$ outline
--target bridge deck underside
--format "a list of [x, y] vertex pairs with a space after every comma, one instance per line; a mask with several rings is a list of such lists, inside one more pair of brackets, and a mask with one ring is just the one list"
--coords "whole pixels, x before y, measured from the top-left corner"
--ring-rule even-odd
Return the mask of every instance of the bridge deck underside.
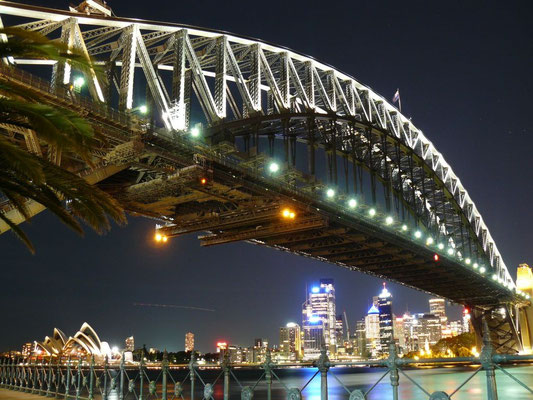
[[[245, 241], [267, 246], [338, 265], [353, 270], [396, 281], [408, 286], [445, 297], [462, 304], [488, 306], [501, 301], [505, 293], [485, 278], [447, 259], [433, 260], [434, 254], [408, 241], [390, 238], [376, 226], [363, 226], [312, 206], [310, 199], [283, 196], [257, 184], [250, 177], [239, 175], [221, 165], [211, 164], [207, 166], [182, 164], [182, 169], [165, 179], [157, 179], [144, 183], [136, 184], [130, 180], [138, 175], [137, 171], [124, 171], [102, 183], [102, 188], [124, 188], [114, 192], [131, 212], [156, 217], [163, 217], [168, 225], [159, 231], [170, 237], [196, 232], [206, 232], [199, 237], [203, 246]], [[287, 207], [296, 213], [294, 220], [284, 218], [281, 213]], [[206, 183], [202, 184], [201, 179], [206, 178]]]

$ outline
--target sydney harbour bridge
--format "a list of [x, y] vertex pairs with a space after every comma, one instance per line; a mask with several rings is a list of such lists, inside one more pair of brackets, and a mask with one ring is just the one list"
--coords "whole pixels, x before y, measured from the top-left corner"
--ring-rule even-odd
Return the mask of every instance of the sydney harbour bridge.
[[[286, 48], [229, 33], [183, 25], [116, 17], [105, 4], [90, 0], [66, 11], [0, 1], [0, 18], [4, 26], [15, 26], [56, 39], [92, 59], [94, 67], [105, 71], [106, 80], [94, 71], [74, 71], [68, 63], [29, 59], [4, 60], [0, 73], [38, 92], [51, 104], [81, 113], [107, 141], [93, 153], [94, 165], [89, 166], [75, 154], [63, 154], [39, 142], [35, 132], [2, 124], [0, 130], [15, 143], [79, 175], [118, 198], [129, 213], [157, 220], [155, 236], [161, 242], [192, 232], [203, 232], [199, 239], [203, 246], [243, 241], [279, 249], [391, 280], [470, 307], [476, 332], [481, 333], [482, 319], [488, 323], [495, 349], [503, 353], [514, 353], [530, 347], [532, 317], [529, 294], [517, 287], [479, 211], [457, 175], [428, 137], [395, 107], [370, 88], [332, 66]], [[2, 211], [17, 224], [24, 218], [4, 202]], [[70, 89], [69, 84], [80, 79], [87, 84], [80, 94]], [[33, 215], [43, 210], [41, 205], [28, 201], [28, 208]], [[1, 234], [9, 229], [0, 225]]]

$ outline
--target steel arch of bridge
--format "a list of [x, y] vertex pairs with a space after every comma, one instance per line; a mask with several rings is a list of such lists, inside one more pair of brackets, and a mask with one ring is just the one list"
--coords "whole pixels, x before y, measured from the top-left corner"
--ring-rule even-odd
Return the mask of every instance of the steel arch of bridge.
[[[487, 262], [498, 277], [511, 287], [515, 286], [495, 242], [470, 196], [443, 156], [417, 127], [382, 97], [350, 76], [308, 56], [264, 42], [222, 32], [175, 24], [166, 24], [100, 15], [61, 11], [6, 2], [0, 2], [0, 16], [29, 18], [20, 27], [52, 36], [60, 33], [61, 40], [103, 62], [108, 72], [110, 85], [106, 86], [93, 72], [88, 78], [90, 92], [95, 101], [109, 101], [113, 85], [117, 90], [119, 107], [123, 110], [133, 109], [135, 68], [140, 67], [144, 73], [151, 96], [167, 128], [179, 134], [190, 129], [192, 103], [200, 103], [212, 136], [229, 134], [249, 139], [249, 132], [267, 136], [279, 134], [287, 139], [302, 140], [312, 147], [321, 145], [333, 159], [332, 168], [336, 168], [338, 155], [351, 161], [354, 166], [354, 177], [357, 166], [368, 170], [406, 204], [429, 230], [448, 238], [450, 245], [465, 256], [472, 254]], [[54, 65], [52, 83], [59, 84], [70, 81], [69, 65]], [[171, 89], [167, 89], [162, 74], [172, 73]], [[43, 62], [32, 60], [18, 60], [18, 64]], [[336, 173], [330, 171], [332, 181], [337, 183]]]

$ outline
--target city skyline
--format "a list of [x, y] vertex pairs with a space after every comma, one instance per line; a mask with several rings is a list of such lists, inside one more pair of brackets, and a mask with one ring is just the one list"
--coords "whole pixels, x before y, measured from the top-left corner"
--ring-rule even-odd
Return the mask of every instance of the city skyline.
[[[301, 326], [296, 322], [290, 321], [279, 328], [278, 335], [272, 339], [263, 334], [264, 339], [251, 338], [247, 341], [242, 342], [234, 342], [226, 338], [220, 339], [213, 343], [211, 348], [201, 349], [195, 346], [196, 334], [187, 329], [184, 335], [184, 346], [173, 347], [159, 346], [155, 343], [137, 341], [135, 333], [123, 339], [104, 342], [109, 350], [118, 351], [131, 351], [144, 347], [169, 351], [189, 351], [193, 349], [202, 353], [211, 353], [220, 351], [220, 344], [244, 349], [253, 343], [257, 347], [257, 340], [261, 343], [259, 347], [263, 347], [263, 342], [268, 343], [267, 348], [277, 348], [283, 353], [288, 351], [283, 349], [284, 343], [293, 349], [296, 344], [287, 342], [294, 340], [295, 328], [301, 335], [297, 341], [305, 359], [312, 360], [318, 358], [321, 348], [327, 343], [331, 344], [327, 348], [332, 357], [336, 355], [338, 347], [344, 348], [345, 328], [346, 330], [345, 309], [340, 316], [336, 307], [335, 294], [335, 281], [330, 278], [322, 278], [315, 282], [306, 283], [306, 297], [302, 307], [303, 319]], [[388, 352], [383, 345], [390, 340], [393, 318], [399, 319], [406, 315], [422, 316], [426, 314], [431, 314], [433, 309], [437, 310], [436, 315], [441, 317], [441, 321], [447, 321], [448, 310], [454, 315], [465, 316], [458, 311], [464, 307], [451, 305], [446, 300], [429, 296], [427, 309], [411, 311], [407, 309], [396, 313], [391, 309], [393, 294], [386, 288], [386, 282], [382, 282], [382, 291], [377, 295], [372, 295], [369, 301], [371, 305], [362, 321], [369, 325], [369, 316], [374, 315], [375, 331], [375, 346], [368, 342], [369, 353], [376, 357]], [[347, 319], [353, 323], [348, 328], [352, 344], [358, 343], [357, 333], [361, 315]], [[21, 345], [23, 354], [40, 339], [34, 339]], [[95, 332], [89, 324], [84, 323], [80, 331], [88, 329], [96, 336]], [[320, 328], [317, 332], [310, 334], [306, 330], [306, 323], [311, 328]], [[0, 349], [0, 351], [17, 351], [17, 347], [6, 349]], [[63, 342], [67, 342], [67, 336], [59, 330], [63, 338]], [[333, 326], [329, 320], [330, 314], [334, 315]], [[313, 344], [306, 344], [312, 336]], [[369, 350], [377, 346], [376, 352]], [[398, 338], [395, 331], [395, 339], [398, 344]], [[340, 339], [338, 327], [340, 323]], [[328, 328], [324, 335], [324, 327]], [[311, 300], [314, 295], [316, 300]]]
[[[429, 136], [450, 162], [475, 199], [494, 235], [513, 275], [518, 264], [533, 259], [528, 215], [531, 186], [522, 182], [532, 182], [528, 151], [531, 139], [527, 110], [531, 81], [526, 65], [529, 31], [525, 7], [502, 9], [495, 3], [485, 7], [462, 6], [457, 3], [441, 4], [422, 18], [418, 8], [394, 4], [383, 14], [370, 4], [346, 10], [356, 21], [342, 19], [318, 34], [309, 28], [322, 17], [310, 11], [304, 23], [295, 27], [290, 22], [302, 11], [283, 3], [286, 12], [277, 23], [257, 24], [257, 15], [248, 9], [236, 19], [232, 11], [215, 6], [193, 5], [170, 17], [162, 12], [165, 3], [156, 1], [148, 11], [140, 2], [110, 2], [117, 15], [143, 17], [218, 28], [272, 41], [324, 60], [356, 76], [389, 99], [400, 86], [404, 109]], [[307, 282], [331, 275], [338, 283], [337, 298], [350, 315], [364, 315], [371, 288], [380, 284], [381, 280], [318, 262], [242, 243], [215, 248], [200, 248], [193, 234], [174, 240], [164, 248], [155, 248], [151, 242], [154, 222], [131, 217], [127, 228], [116, 227], [104, 238], [87, 231], [85, 239], [78, 238], [47, 214], [42, 214], [24, 226], [37, 246], [37, 255], [32, 257], [12, 235], [5, 235], [0, 243], [3, 259], [5, 288], [0, 296], [2, 303], [10, 305], [4, 320], [12, 332], [0, 333], [0, 348], [19, 347], [22, 343], [47, 334], [56, 325], [74, 332], [85, 319], [114, 344], [119, 344], [134, 331], [137, 343], [160, 348], [178, 348], [186, 331], [196, 332], [200, 348], [210, 348], [219, 338], [239, 342], [262, 336], [274, 339], [280, 326], [287, 322], [300, 320], [299, 299], [304, 291], [296, 282], [304, 275]], [[398, 307], [419, 310], [427, 301], [428, 295], [391, 284]], [[131, 304], [138, 301], [216, 308], [214, 315], [188, 310], [136, 310]], [[395, 40], [377, 40], [362, 29], [357, 35], [345, 28], [359, 24], [368, 28], [378, 16], [385, 36], [408, 44], [399, 48]], [[341, 49], [360, 46], [362, 42], [368, 46], [369, 57], [345, 57]], [[499, 118], [503, 102], [513, 110], [512, 118]], [[323, 35], [336, 30], [337, 24], [343, 27], [344, 41], [337, 41], [337, 34]], [[394, 63], [389, 58], [398, 59], [407, 50], [411, 63]], [[56, 0], [47, 2], [48, 6], [66, 9], [67, 2]], [[276, 315], [261, 315], [267, 303]], [[451, 63], [449, 54], [460, 54], [462, 59]], [[498, 191], [486, 182], [499, 182]], [[238, 295], [233, 300], [226, 298], [228, 292]], [[510, 42], [515, 43], [513, 54], [508, 51]], [[516, 138], [523, 142], [523, 146], [513, 146]], [[230, 331], [238, 322], [240, 332]], [[449, 21], [457, 28], [449, 33]], [[503, 154], [501, 148], [514, 148]], [[28, 1], [41, 6], [43, 1]], [[473, 14], [477, 24], [470, 24]]]

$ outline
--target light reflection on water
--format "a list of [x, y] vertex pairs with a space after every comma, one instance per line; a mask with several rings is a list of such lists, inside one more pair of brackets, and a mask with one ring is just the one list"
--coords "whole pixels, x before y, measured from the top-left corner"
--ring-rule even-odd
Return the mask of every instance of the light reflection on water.
[[[383, 374], [385, 369], [369, 368], [347, 369], [335, 368], [330, 370], [342, 383], [342, 386], [332, 374], [328, 374], [328, 387], [329, 399], [349, 399], [348, 390], [360, 389], [365, 393]], [[456, 367], [452, 368], [424, 369], [411, 369], [404, 372], [428, 392], [441, 391], [452, 392], [460, 385], [475, 371], [475, 367]], [[282, 384], [273, 376], [272, 395], [273, 400], [287, 399], [286, 388], [302, 388], [315, 373], [317, 369], [306, 368], [301, 369], [275, 370], [276, 375], [282, 380]], [[499, 371], [496, 371], [499, 399], [532, 400], [533, 395]], [[487, 398], [485, 372], [481, 371], [458, 392], [453, 396], [453, 400], [481, 400]], [[428, 399], [427, 395], [400, 373], [399, 398], [404, 400]], [[388, 374], [368, 395], [367, 400], [392, 400], [392, 391]], [[524, 367], [509, 367], [508, 371], [527, 385], [533, 388], [533, 365]], [[242, 386], [254, 386], [261, 374], [256, 371], [236, 369], [234, 373]], [[320, 375], [317, 375], [305, 388], [301, 395], [304, 400], [320, 400]], [[168, 391], [168, 400], [174, 399], [174, 387], [173, 378], [177, 381], [183, 381], [186, 371], [170, 371]], [[254, 400], [267, 400], [265, 381], [261, 380], [255, 388]], [[232, 377], [230, 383], [230, 399], [240, 399], [241, 387]], [[212, 383], [220, 372], [200, 370], [200, 375], [206, 383]], [[223, 398], [223, 382], [220, 378], [214, 386], [214, 398], [218, 400]], [[156, 396], [149, 395], [146, 380], [143, 393], [143, 399], [161, 398], [160, 377]], [[195, 400], [201, 400], [203, 396], [203, 385], [198, 378], [196, 382]], [[125, 390], [124, 400], [135, 400], [139, 394], [137, 385], [133, 394]], [[183, 385], [184, 390], [183, 395], [185, 400], [190, 400], [190, 388], [188, 378]], [[120, 400], [117, 389], [109, 391], [107, 400]], [[135, 379], [135, 373], [128, 373], [129, 379]], [[101, 400], [101, 396], [95, 396], [95, 400]], [[155, 375], [149, 379], [156, 379]]]

